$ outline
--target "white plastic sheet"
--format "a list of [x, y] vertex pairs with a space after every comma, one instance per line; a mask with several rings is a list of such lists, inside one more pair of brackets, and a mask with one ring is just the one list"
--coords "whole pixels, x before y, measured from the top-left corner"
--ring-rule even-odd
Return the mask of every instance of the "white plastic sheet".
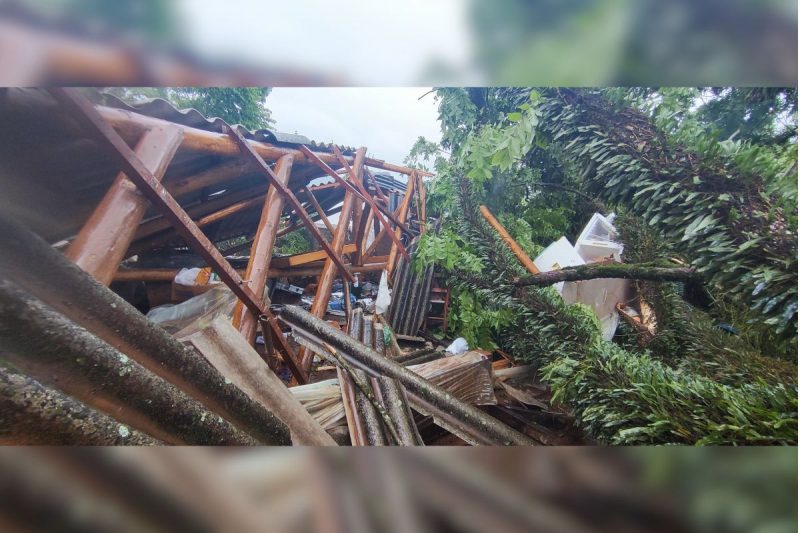
[[381, 315], [386, 313], [391, 303], [391, 292], [388, 286], [388, 278], [386, 270], [383, 270], [380, 281], [377, 298], [375, 302], [375, 313]]

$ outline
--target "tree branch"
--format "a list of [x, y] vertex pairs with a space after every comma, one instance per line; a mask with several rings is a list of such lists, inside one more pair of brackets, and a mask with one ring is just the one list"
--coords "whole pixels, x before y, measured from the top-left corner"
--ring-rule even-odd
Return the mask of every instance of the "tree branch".
[[656, 267], [644, 264], [630, 264], [614, 263], [616, 264], [584, 265], [527, 276], [514, 278], [511, 283], [516, 286], [546, 286], [565, 281], [577, 281], [604, 278], [612, 278], [633, 279], [664, 282], [689, 281], [698, 281], [702, 278], [694, 268], [684, 267], [674, 268]]

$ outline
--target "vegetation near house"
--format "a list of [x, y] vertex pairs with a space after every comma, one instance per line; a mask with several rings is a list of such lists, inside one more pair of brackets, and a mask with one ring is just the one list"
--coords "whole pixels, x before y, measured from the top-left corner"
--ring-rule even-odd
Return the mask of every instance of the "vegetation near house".
[[[428, 186], [428, 211], [443, 220], [440, 233], [423, 235], [417, 262], [434, 262], [447, 271], [453, 289], [455, 329], [474, 346], [503, 349], [519, 361], [532, 362], [554, 392], [553, 400], [567, 404], [588, 434], [606, 443], [776, 444], [797, 443], [797, 89], [676, 88], [664, 89], [483, 89], [441, 88], [436, 90], [443, 136], [440, 147], [420, 138], [406, 162], [434, 164], [438, 175]], [[580, 304], [567, 306], [554, 289], [517, 283], [528, 273], [477, 211], [485, 203], [531, 258], [563, 234], [573, 241], [594, 212], [616, 212], [626, 262], [686, 268], [700, 274], [702, 288], [693, 283], [636, 280], [637, 297], [654, 311], [655, 336], [644, 343], [625, 321], [611, 342], [603, 340], [594, 314]]]

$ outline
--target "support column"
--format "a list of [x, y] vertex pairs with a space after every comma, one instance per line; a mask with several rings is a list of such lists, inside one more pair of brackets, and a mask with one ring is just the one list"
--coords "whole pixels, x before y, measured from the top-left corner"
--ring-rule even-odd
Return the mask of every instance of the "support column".
[[[333, 284], [338, 271], [337, 266], [332, 259], [328, 258], [325, 262], [322, 273], [319, 278], [318, 287], [311, 310], [312, 315], [321, 318], [325, 316]], [[356, 196], [347, 188], [345, 194], [336, 230], [333, 236], [331, 246], [336, 254], [341, 255], [347, 236], [347, 232]], [[362, 147], [357, 150], [354, 160], [356, 178], [360, 179], [366, 152], [366, 148]], [[301, 367], [306, 374], [310, 369], [314, 354], [309, 350], [301, 349]]]
[[[401, 222], [405, 223], [410, 205], [413, 198], [416, 186], [416, 173], [412, 172], [411, 176], [408, 178], [406, 192], [399, 209], [398, 217]], [[395, 244], [393, 243], [390, 251], [389, 258], [387, 262], [387, 275], [390, 280], [394, 268], [398, 250]], [[400, 229], [399, 228], [395, 230], [395, 234], [399, 239], [400, 233]]]
[[[265, 200], [259, 224], [251, 247], [250, 256], [244, 278], [245, 282], [259, 300], [263, 299], [271, 259], [282, 212], [284, 204], [284, 196], [274, 187], [270, 187]], [[236, 305], [233, 317], [233, 323], [250, 345], [254, 343], [259, 319], [239, 301]], [[285, 185], [289, 182], [294, 155], [285, 155], [276, 162], [275, 173], [279, 181]]]
[[[130, 244], [150, 203], [136, 186], [124, 173], [120, 172], [102, 200], [66, 251], [66, 256], [104, 285], [110, 284]], [[143, 134], [135, 149], [135, 153], [157, 180], [161, 180], [183, 137], [182, 131], [178, 127], [159, 126]]]

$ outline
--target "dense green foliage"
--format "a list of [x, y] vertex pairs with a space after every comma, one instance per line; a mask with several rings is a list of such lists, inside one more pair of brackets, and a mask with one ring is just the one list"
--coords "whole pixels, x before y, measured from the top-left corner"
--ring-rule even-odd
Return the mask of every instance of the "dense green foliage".
[[[461, 89], [438, 90], [444, 149], [451, 151], [449, 161], [436, 161], [437, 177], [429, 186], [429, 211], [443, 219], [443, 230], [421, 240], [418, 262], [437, 262], [451, 277], [454, 329], [474, 346], [502, 347], [520, 360], [534, 363], [554, 391], [554, 400], [570, 405], [580, 425], [593, 437], [608, 443], [772, 444], [797, 442], [796, 366], [793, 362], [796, 324], [796, 212], [788, 210], [797, 189], [781, 185], [797, 170], [788, 164], [797, 139], [785, 133], [796, 123], [790, 90], [771, 95], [786, 106], [772, 114], [790, 123], [777, 128], [774, 121], [753, 121], [743, 141], [724, 138], [712, 117], [715, 112], [735, 122], [740, 97], [723, 90], [583, 90]], [[573, 238], [594, 211], [617, 211], [630, 262], [677, 260], [697, 265], [707, 280], [698, 309], [691, 295], [699, 289], [675, 284], [640, 284], [640, 292], [656, 312], [657, 336], [650, 344], [641, 347], [631, 329], [622, 325], [614, 342], [603, 341], [593, 312], [580, 305], [566, 306], [553, 288], [514, 288], [509, 281], [524, 272], [516, 259], [477, 213], [478, 204], [487, 204], [531, 256], [562, 235]], [[733, 324], [740, 336], [721, 333], [718, 322]], [[716, 106], [696, 105], [701, 95]], [[735, 104], [722, 106], [727, 97]]]

